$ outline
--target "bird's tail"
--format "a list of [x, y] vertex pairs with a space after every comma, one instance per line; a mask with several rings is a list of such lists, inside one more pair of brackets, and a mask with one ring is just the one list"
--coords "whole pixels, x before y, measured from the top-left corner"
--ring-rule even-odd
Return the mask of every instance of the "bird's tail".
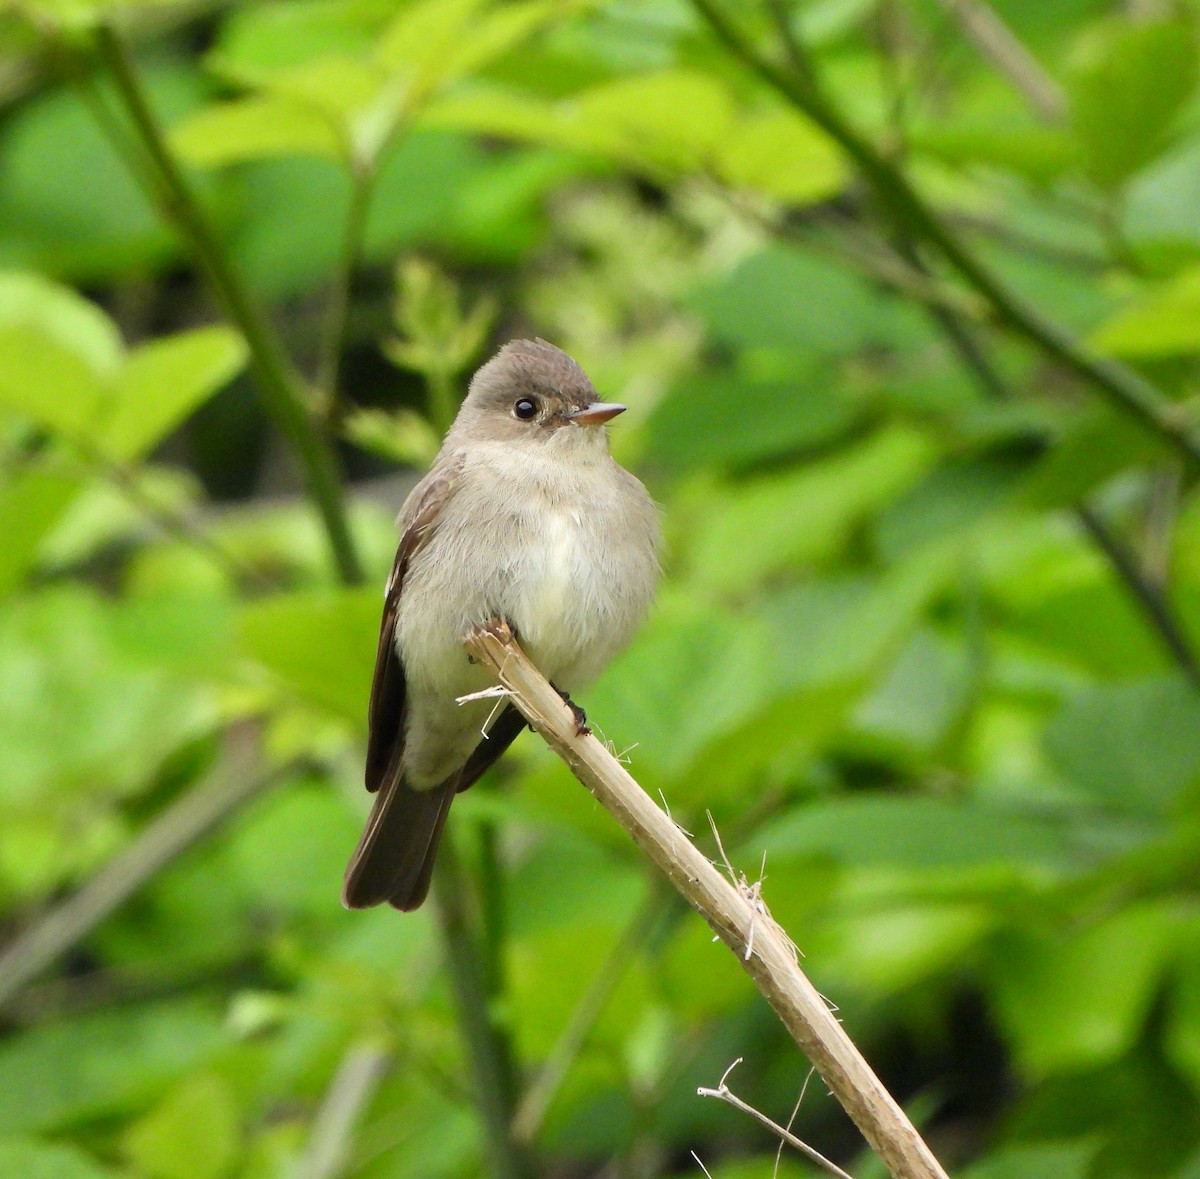
[[347, 868], [342, 895], [343, 904], [350, 909], [366, 908], [385, 902], [400, 910], [409, 911], [419, 907], [428, 894], [435, 859], [443, 827], [458, 785], [458, 774], [438, 786], [422, 790], [413, 789], [397, 774], [381, 786], [363, 834]]

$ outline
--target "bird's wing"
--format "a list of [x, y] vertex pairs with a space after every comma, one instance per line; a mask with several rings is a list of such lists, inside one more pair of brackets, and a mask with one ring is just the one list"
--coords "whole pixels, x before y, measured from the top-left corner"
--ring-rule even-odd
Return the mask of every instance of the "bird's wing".
[[400, 600], [409, 563], [433, 535], [445, 504], [453, 490], [462, 466], [461, 458], [453, 458], [436, 465], [412, 491], [401, 514], [404, 525], [391, 573], [387, 583], [368, 712], [368, 739], [365, 778], [367, 790], [376, 792], [391, 770], [398, 769], [403, 748], [406, 696], [404, 672], [395, 648], [395, 635]]

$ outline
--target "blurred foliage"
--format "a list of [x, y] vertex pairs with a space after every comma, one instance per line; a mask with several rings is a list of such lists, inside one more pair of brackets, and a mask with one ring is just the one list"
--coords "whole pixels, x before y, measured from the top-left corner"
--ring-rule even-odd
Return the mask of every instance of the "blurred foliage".
[[[507, 337], [541, 334], [573, 353], [607, 396], [630, 403], [612, 443], [664, 504], [669, 575], [651, 622], [584, 701], [594, 724], [716, 860], [705, 812], [804, 954], [804, 966], [949, 1167], [969, 1179], [1196, 1179], [1200, 1171], [1200, 675], [1193, 652], [1200, 598], [1200, 497], [1187, 459], [1031, 341], [1003, 332], [983, 295], [895, 231], [854, 165], [818, 124], [736, 60], [688, 0], [288, 0], [210, 4], [19, 0], [0, 17], [0, 708], [0, 989], [0, 1173], [37, 1179], [428, 1179], [495, 1174], [431, 905], [415, 915], [340, 910], [338, 882], [368, 800], [359, 786], [367, 691], [395, 511], [478, 361]], [[1196, 0], [995, 0], [974, 32], [941, 0], [770, 0], [727, 6], [762, 59], [810, 79], [1014, 291], [1113, 364], [1132, 365], [1181, 429], [1195, 422], [1200, 366], [1200, 110]], [[694, 1097], [740, 1055], [733, 1088], [784, 1122], [809, 1068], [704, 926], [656, 892], [638, 856], [535, 738], [523, 737], [493, 779], [461, 798], [452, 824], [494, 1014], [514, 1054], [518, 1107], [579, 1010], [600, 999], [540, 1117], [522, 1108], [540, 1175], [673, 1176], [754, 1179], [775, 1175], [774, 1142], [735, 1111]], [[337, 445], [367, 588], [340, 585], [290, 452], [258, 404], [250, 347], [205, 288], [215, 257], [178, 231], [98, 30], [124, 37], [168, 154], [198, 196], [220, 251], [305, 377], [306, 408]], [[262, 790], [147, 869], [143, 856], [228, 762], [232, 730], [260, 730]], [[794, 1128], [860, 1177], [882, 1174], [821, 1085], [810, 1084]], [[32, 946], [63, 900], [115, 876], [137, 885], [35, 966]], [[780, 1176], [816, 1173], [786, 1158]]]

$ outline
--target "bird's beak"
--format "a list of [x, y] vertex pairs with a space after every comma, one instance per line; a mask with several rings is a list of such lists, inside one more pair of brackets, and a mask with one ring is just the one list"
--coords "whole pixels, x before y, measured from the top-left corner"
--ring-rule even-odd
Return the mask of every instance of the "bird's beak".
[[587, 426], [592, 426], [604, 424], [627, 409], [625, 405], [617, 403], [594, 402], [567, 415], [568, 420], [575, 424]]

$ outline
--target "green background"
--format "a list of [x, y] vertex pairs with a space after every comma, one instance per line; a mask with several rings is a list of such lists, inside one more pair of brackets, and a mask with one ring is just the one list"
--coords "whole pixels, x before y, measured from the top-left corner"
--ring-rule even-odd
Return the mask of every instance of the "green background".
[[[730, 1086], [770, 1116], [794, 1130], [860, 1179], [884, 1173], [735, 962], [694, 915], [666, 896], [626, 839], [534, 736], [524, 735], [497, 772], [455, 804], [456, 906], [491, 1032], [472, 1036], [442, 952], [455, 910], [343, 912], [337, 889], [369, 799], [360, 787], [367, 692], [396, 509], [437, 443], [471, 370], [506, 338], [540, 334], [574, 354], [605, 397], [632, 407], [611, 429], [614, 451], [663, 504], [667, 577], [651, 620], [582, 703], [595, 727], [714, 860], [710, 813], [734, 868], [755, 880], [816, 984], [951, 1172], [966, 1179], [1200, 1178], [1200, 678], [1193, 636], [1199, 604], [1200, 114], [1194, 1], [674, 0], [292, 0], [174, 5], [30, 0], [0, 14], [0, 1175], [43, 1179], [434, 1179], [475, 1176], [695, 1176], [754, 1179], [775, 1175], [775, 1139], [740, 1113], [695, 1095], [741, 1056]], [[499, 1067], [482, 1104], [474, 1070], [481, 1053]], [[818, 1173], [789, 1153], [780, 1176]], [[309, 494], [323, 455], [334, 478]], [[523, 1156], [502, 1125], [515, 1109]]]

